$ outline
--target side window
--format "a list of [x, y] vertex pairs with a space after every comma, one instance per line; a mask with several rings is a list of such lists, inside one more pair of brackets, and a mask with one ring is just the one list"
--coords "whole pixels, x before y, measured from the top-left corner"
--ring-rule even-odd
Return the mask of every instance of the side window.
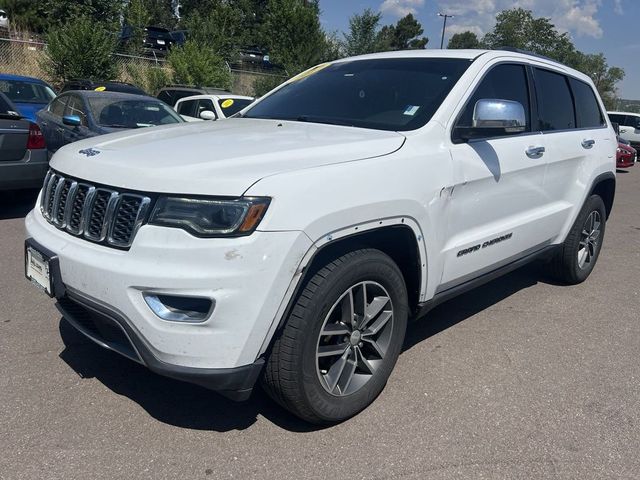
[[178, 108], [178, 113], [187, 116], [197, 118], [198, 116], [198, 100], [187, 100], [179, 103]]
[[626, 115], [624, 123], [623, 122], [622, 125], [631, 127], [636, 128], [640, 128], [640, 117], [631, 115]]
[[82, 99], [75, 95], [70, 95], [63, 115], [75, 115], [79, 116], [81, 121], [81, 125], [87, 127], [87, 122], [84, 105]]
[[529, 92], [525, 66], [517, 64], [502, 64], [494, 67], [485, 75], [478, 87], [468, 101], [458, 121], [457, 126], [468, 127], [472, 126], [473, 111], [477, 102], [482, 99], [498, 99], [516, 101], [520, 103], [524, 108], [527, 121], [527, 126], [526, 131], [531, 131], [530, 118], [530, 109]]
[[214, 113], [215, 114], [216, 113], [215, 108], [211, 99], [201, 99], [199, 103], [198, 115], [203, 111], [210, 111]]
[[538, 101], [538, 109], [540, 120], [540, 130], [545, 131], [561, 130], [572, 129], [576, 127], [573, 99], [569, 87], [567, 78], [564, 75], [546, 70], [535, 68], [536, 89]]
[[614, 114], [608, 114], [609, 118], [612, 123], [616, 123], [619, 125], [624, 125], [625, 118], [624, 115]]
[[571, 77], [569, 81], [574, 95], [576, 111], [576, 122], [578, 128], [592, 128], [599, 127], [604, 125], [604, 119], [595, 95], [591, 86]]
[[59, 96], [53, 100], [50, 104], [48, 109], [51, 114], [60, 117], [64, 115], [65, 106], [67, 99], [68, 101], [68, 96]]

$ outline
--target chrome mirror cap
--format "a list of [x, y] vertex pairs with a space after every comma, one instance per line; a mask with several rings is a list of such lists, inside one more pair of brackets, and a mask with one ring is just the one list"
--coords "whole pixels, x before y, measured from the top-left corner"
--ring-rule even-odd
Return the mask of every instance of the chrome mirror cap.
[[504, 128], [506, 132], [521, 132], [526, 130], [526, 117], [524, 107], [519, 102], [499, 99], [481, 99], [476, 103], [473, 114], [472, 124], [473, 128]]

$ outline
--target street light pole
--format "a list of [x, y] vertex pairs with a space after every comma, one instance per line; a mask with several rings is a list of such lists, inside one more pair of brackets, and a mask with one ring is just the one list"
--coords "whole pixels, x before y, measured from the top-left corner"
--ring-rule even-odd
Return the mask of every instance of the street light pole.
[[455, 16], [441, 13], [436, 14], [441, 17], [443, 17], [443, 26], [441, 40], [440, 49], [443, 49], [443, 45], [445, 32], [447, 20], [447, 18], [452, 18]]

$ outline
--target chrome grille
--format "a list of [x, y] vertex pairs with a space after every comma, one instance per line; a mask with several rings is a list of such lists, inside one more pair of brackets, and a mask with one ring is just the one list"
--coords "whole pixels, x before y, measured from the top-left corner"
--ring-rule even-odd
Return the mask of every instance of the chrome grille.
[[45, 179], [41, 199], [41, 212], [50, 224], [75, 236], [82, 237], [88, 240], [116, 247], [125, 248], [130, 246], [137, 231], [143, 222], [150, 206], [150, 198], [143, 195], [119, 191], [93, 185], [49, 171]]

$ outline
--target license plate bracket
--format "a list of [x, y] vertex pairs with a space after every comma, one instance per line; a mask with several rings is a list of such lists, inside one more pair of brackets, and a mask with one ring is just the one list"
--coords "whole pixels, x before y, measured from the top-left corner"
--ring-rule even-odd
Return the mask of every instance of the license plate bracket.
[[51, 297], [55, 296], [54, 285], [54, 278], [52, 264], [52, 259], [44, 253], [28, 243], [25, 247], [25, 276], [31, 283]]

